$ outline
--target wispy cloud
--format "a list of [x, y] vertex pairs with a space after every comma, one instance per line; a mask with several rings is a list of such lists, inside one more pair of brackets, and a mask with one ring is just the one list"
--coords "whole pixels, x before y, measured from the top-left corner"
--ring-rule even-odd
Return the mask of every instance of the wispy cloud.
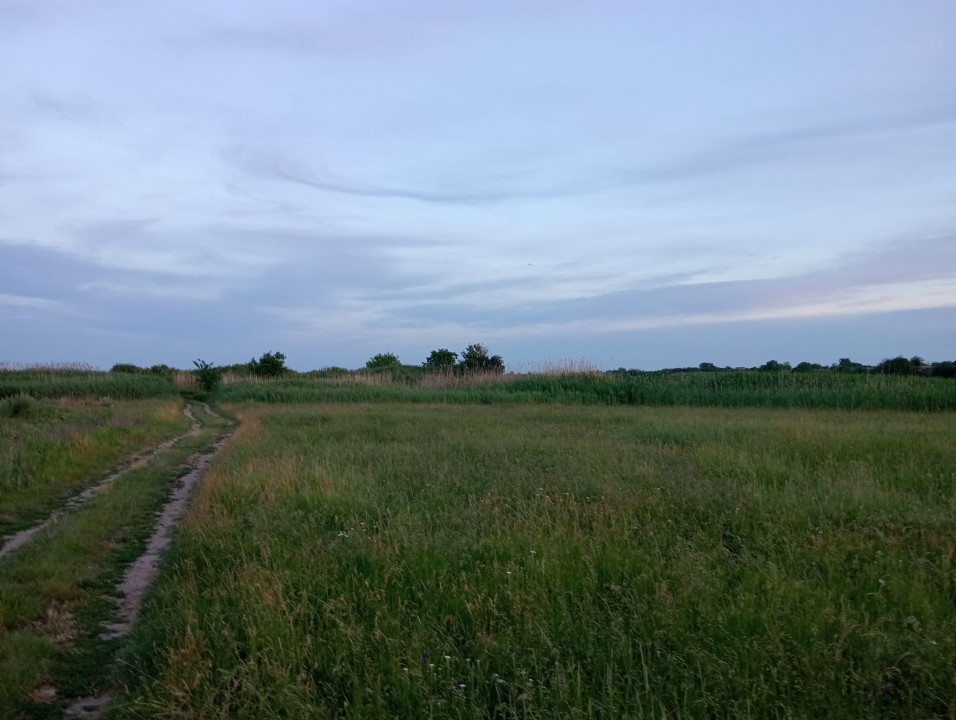
[[75, 315], [79, 314], [76, 308], [64, 303], [47, 298], [0, 293], [0, 314], [8, 317], [24, 317], [39, 313], [52, 313], [68, 315]]

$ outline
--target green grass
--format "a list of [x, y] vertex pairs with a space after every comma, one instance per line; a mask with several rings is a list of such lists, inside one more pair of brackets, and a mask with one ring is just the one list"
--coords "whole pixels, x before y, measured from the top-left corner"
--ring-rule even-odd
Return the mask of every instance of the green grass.
[[951, 717], [956, 707], [956, 592], [953, 557], [956, 540], [955, 415], [872, 411], [606, 407], [559, 405], [351, 405], [241, 407], [237, 438], [206, 475], [126, 660], [130, 693], [113, 711], [119, 717], [485, 718]]
[[97, 371], [86, 368], [41, 368], [17, 370], [0, 369], [0, 399], [23, 393], [36, 398], [87, 397], [115, 400], [125, 400], [177, 396], [177, 389], [170, 378], [149, 374], [116, 373]]
[[175, 399], [152, 399], [113, 403], [87, 399], [62, 399], [56, 400], [30, 400], [26, 409], [12, 417], [0, 418], [0, 536], [30, 525], [70, 494], [100, 479], [121, 460], [162, 440], [183, 432], [189, 427], [189, 421], [182, 415], [182, 403]]
[[[60, 717], [65, 699], [84, 696], [110, 687], [113, 658], [121, 642], [100, 639], [101, 623], [114, 617], [115, 606], [111, 599], [127, 564], [142, 552], [158, 513], [188, 457], [208, 446], [222, 430], [224, 423], [209, 418], [198, 407], [195, 413], [205, 426], [199, 435], [189, 436], [154, 457], [148, 465], [127, 472], [115, 483], [37, 535], [31, 543], [0, 560], [0, 718], [23, 718]], [[57, 688], [56, 702], [34, 699], [30, 694], [46, 685]], [[142, 412], [139, 402], [116, 409], [119, 413], [130, 411], [133, 417]]]
[[956, 382], [943, 378], [826, 372], [803, 373], [727, 372], [615, 374], [587, 373], [564, 375], [531, 374], [465, 378], [424, 376], [412, 382], [390, 381], [388, 376], [296, 377], [264, 382], [244, 381], [222, 386], [215, 395], [218, 402], [269, 402], [273, 403], [314, 402], [394, 402], [484, 404], [523, 403], [563, 403], [616, 405], [697, 406], [925, 410], [956, 410]]

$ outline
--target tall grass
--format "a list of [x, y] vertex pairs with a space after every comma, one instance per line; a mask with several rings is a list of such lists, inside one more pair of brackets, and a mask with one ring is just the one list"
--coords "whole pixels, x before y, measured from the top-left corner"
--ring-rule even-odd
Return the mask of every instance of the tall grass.
[[576, 407], [563, 405], [425, 406], [349, 404], [245, 408], [234, 444], [206, 476], [127, 662], [131, 694], [117, 713], [120, 717], [485, 718], [764, 718], [951, 717], [956, 704], [956, 617], [953, 611], [956, 487], [950, 414], [699, 408]]
[[[0, 419], [0, 535], [31, 525], [67, 496], [100, 479], [112, 468], [124, 459], [188, 428], [189, 423], [182, 413], [182, 403], [177, 399], [152, 399], [114, 403], [60, 398], [31, 400], [27, 410], [7, 419]], [[17, 400], [23, 397], [19, 395], [0, 401]]]
[[673, 405], [735, 407], [772, 407], [911, 410], [932, 411], [956, 409], [956, 382], [940, 378], [827, 373], [728, 372], [621, 375], [610, 373], [547, 374], [467, 376], [431, 374], [411, 383], [389, 381], [388, 374], [376, 375], [360, 381], [354, 376], [322, 378], [289, 378], [261, 383], [239, 382], [220, 389], [215, 397], [221, 402], [390, 402], [483, 404], [488, 403], [563, 403], [617, 405]]
[[171, 378], [150, 374], [116, 373], [97, 371], [84, 366], [54, 366], [17, 369], [0, 369], [0, 398], [23, 393], [36, 398], [67, 397], [107, 397], [113, 399], [138, 399], [173, 396], [178, 392]]

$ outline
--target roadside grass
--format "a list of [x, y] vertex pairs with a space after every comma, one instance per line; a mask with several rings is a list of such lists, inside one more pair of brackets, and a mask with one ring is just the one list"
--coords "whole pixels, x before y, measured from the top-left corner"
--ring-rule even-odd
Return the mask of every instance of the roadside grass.
[[205, 476], [123, 661], [129, 693], [111, 711], [113, 717], [360, 718], [420, 717], [473, 718], [951, 717], [956, 707], [956, 592], [953, 557], [956, 540], [956, 459], [954, 414], [862, 411], [518, 405], [351, 405], [239, 406], [240, 431]]
[[124, 459], [188, 429], [190, 422], [182, 413], [182, 402], [176, 399], [153, 399], [117, 402], [69, 398], [31, 400], [12, 417], [0, 417], [0, 536], [33, 524], [70, 495], [97, 480]]
[[519, 403], [561, 403], [615, 405], [822, 408], [847, 409], [888, 409], [926, 411], [956, 410], [956, 382], [943, 378], [826, 372], [796, 373], [726, 371], [675, 373], [652, 372], [633, 375], [596, 372], [512, 374], [482, 373], [463, 376], [445, 373], [419, 373], [409, 380], [387, 373], [320, 376], [305, 375], [266, 381], [243, 380], [220, 387], [214, 395], [218, 403], [258, 402], [280, 403], [309, 402], [388, 402], [490, 404]]
[[[204, 426], [200, 434], [187, 437], [155, 456], [147, 466], [130, 470], [112, 485], [44, 530], [29, 544], [0, 561], [0, 718], [60, 718], [64, 701], [109, 687], [113, 657], [121, 641], [101, 639], [102, 623], [115, 617], [115, 589], [126, 567], [143, 549], [157, 515], [190, 456], [209, 446], [221, 433], [225, 424], [206, 415], [199, 407], [193, 410]], [[117, 414], [125, 410], [120, 403]]]

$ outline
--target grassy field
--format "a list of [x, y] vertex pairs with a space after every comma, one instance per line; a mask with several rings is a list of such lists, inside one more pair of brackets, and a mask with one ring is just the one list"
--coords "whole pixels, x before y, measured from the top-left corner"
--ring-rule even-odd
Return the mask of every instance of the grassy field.
[[951, 413], [611, 406], [546, 403], [459, 404], [355, 403], [343, 405], [236, 406], [242, 427], [204, 479], [124, 662], [129, 693], [111, 711], [116, 717], [488, 718], [953, 717], [956, 712], [956, 445], [956, 417]]
[[315, 402], [387, 402], [480, 404], [559, 403], [618, 405], [880, 409], [927, 411], [956, 410], [956, 382], [945, 378], [828, 372], [790, 373], [746, 371], [620, 374], [593, 373], [504, 375], [419, 375], [407, 382], [388, 373], [365, 375], [360, 374], [326, 377], [300, 376], [262, 382], [242, 381], [222, 386], [215, 395], [218, 402], [263, 402], [276, 403]]

